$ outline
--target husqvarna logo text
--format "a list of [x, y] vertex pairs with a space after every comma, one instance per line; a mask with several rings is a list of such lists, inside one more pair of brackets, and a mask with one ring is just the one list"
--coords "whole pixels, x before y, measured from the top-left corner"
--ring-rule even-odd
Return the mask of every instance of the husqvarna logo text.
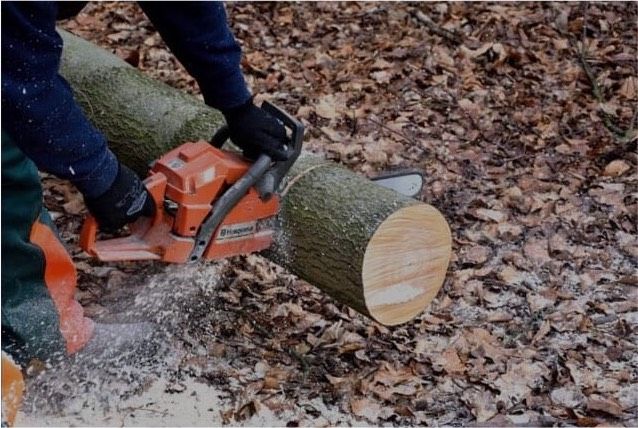
[[256, 231], [256, 222], [251, 222], [249, 223], [243, 223], [224, 226], [221, 227], [217, 235], [216, 240], [219, 241], [240, 239], [254, 234]]

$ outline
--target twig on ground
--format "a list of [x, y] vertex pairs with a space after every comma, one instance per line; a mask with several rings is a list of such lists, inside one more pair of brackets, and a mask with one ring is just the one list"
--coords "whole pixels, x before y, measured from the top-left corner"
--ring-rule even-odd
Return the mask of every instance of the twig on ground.
[[[592, 88], [592, 94], [599, 104], [603, 104], [606, 102], [603, 94], [597, 81], [597, 77], [591, 68], [587, 60], [586, 34], [587, 16], [587, 10], [585, 7], [584, 15], [583, 33], [581, 39], [581, 47], [575, 46], [581, 66]], [[632, 122], [627, 130], [622, 129], [613, 122], [612, 116], [600, 108], [601, 117], [604, 125], [615, 137], [624, 142], [631, 138], [636, 131], [632, 128], [633, 124]]]
[[421, 11], [415, 11], [414, 15], [416, 19], [425, 25], [431, 31], [435, 34], [438, 35], [451, 42], [459, 45], [463, 43], [462, 39], [456, 32], [452, 31], [446, 29], [441, 27], [435, 23], [425, 14]]
[[414, 140], [410, 138], [403, 133], [393, 129], [381, 122], [368, 116], [367, 120], [401, 137], [409, 143], [415, 145], [418, 143]]
[[305, 382], [310, 371], [310, 367], [307, 360], [304, 356], [300, 354], [296, 351], [291, 348], [287, 348], [286, 351], [290, 356], [294, 358], [299, 362], [302, 367], [302, 374], [303, 372], [302, 380], [302, 384], [305, 383]]
[[126, 411], [130, 412], [135, 411], [145, 411], [153, 413], [160, 414], [165, 416], [168, 412], [168, 409], [162, 410], [158, 410], [141, 406], [130, 406], [123, 408], [119, 408], [120, 413]]
[[320, 127], [308, 121], [307, 123], [309, 123], [311, 127], [318, 130], [321, 133], [332, 143], [337, 143], [327, 132]]
[[[582, 46], [578, 51], [579, 59], [583, 70], [592, 88], [592, 94], [597, 101], [601, 104], [606, 103], [600, 88], [597, 82], [597, 79], [587, 61], [586, 57], [587, 53], [583, 43]], [[603, 122], [607, 129], [617, 136], [623, 138], [627, 132], [614, 124], [609, 114], [602, 110], [600, 110]]]

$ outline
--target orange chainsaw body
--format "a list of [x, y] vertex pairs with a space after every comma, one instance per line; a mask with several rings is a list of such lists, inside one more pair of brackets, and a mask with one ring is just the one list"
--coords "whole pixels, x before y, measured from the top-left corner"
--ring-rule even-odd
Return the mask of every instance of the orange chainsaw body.
[[[234, 183], [244, 175], [251, 165], [247, 160], [238, 154], [221, 150], [204, 141], [186, 143], [167, 153], [155, 162], [148, 177], [144, 182], [155, 203], [156, 211], [154, 218], [142, 218], [129, 226], [131, 234], [125, 237], [103, 240], [96, 240], [98, 225], [91, 216], [86, 220], [81, 233], [80, 244], [85, 251], [103, 261], [134, 260], [159, 260], [178, 263], [187, 262], [194, 247], [198, 230], [211, 211], [212, 204]], [[276, 194], [264, 201], [254, 188], [250, 188], [218, 226], [202, 257], [206, 259], [219, 259], [263, 250], [271, 245], [273, 237], [273, 220], [279, 209], [279, 196]]]

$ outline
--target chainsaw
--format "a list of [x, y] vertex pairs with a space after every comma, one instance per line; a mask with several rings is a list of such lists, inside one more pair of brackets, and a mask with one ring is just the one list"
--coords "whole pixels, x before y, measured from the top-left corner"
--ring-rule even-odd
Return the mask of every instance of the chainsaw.
[[[279, 184], [301, 153], [304, 130], [302, 123], [271, 103], [265, 102], [260, 107], [279, 120], [289, 132], [289, 140], [286, 146], [287, 160], [273, 162], [268, 155], [262, 153], [253, 164], [238, 153], [221, 149], [229, 137], [229, 129], [224, 125], [210, 141], [187, 142], [170, 151], [154, 162], [144, 183], [156, 207], [154, 218], [142, 217], [129, 226], [130, 234], [124, 237], [97, 240], [98, 224], [94, 217], [88, 216], [83, 225], [79, 243], [83, 250], [102, 261], [158, 260], [175, 263], [194, 262], [201, 259], [215, 260], [260, 251], [271, 246], [274, 236], [275, 219], [280, 206]], [[419, 172], [411, 171], [383, 175], [372, 179], [381, 185], [411, 196], [420, 192], [423, 180]]]
[[81, 249], [103, 261], [144, 260], [157, 260], [176, 263], [193, 262], [203, 258], [213, 260], [264, 250], [271, 245], [274, 233], [274, 219], [279, 210], [280, 198], [276, 191], [281, 181], [301, 152], [304, 128], [300, 122], [272, 104], [264, 102], [261, 107], [281, 122], [290, 132], [289, 142], [286, 146], [287, 160], [274, 162], [264, 153], [253, 163], [237, 153], [220, 149], [230, 135], [227, 126], [223, 126], [210, 141], [187, 142], [170, 151], [154, 162], [144, 183], [155, 204], [156, 211], [153, 218], [142, 217], [129, 226], [130, 234], [125, 237], [97, 240], [98, 225], [94, 217], [88, 216], [83, 225], [80, 238]]

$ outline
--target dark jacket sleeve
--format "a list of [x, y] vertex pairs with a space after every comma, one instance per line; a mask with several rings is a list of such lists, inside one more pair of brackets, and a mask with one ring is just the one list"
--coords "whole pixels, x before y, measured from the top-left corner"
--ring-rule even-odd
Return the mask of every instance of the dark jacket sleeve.
[[207, 104], [221, 110], [238, 106], [249, 100], [250, 96], [240, 68], [241, 50], [228, 27], [223, 2], [193, 2], [187, 1], [175, 2], [139, 2], [141, 7], [172, 51], [187, 70], [197, 81]]
[[2, 59], [1, 63], [2, 83], [2, 127], [29, 158], [42, 170], [70, 180], [87, 196], [93, 197], [105, 192], [114, 181], [118, 168], [118, 162], [108, 147], [104, 136], [92, 126], [75, 101], [69, 85], [58, 73], [63, 41], [55, 30], [56, 7], [54, 2], [2, 2]]

